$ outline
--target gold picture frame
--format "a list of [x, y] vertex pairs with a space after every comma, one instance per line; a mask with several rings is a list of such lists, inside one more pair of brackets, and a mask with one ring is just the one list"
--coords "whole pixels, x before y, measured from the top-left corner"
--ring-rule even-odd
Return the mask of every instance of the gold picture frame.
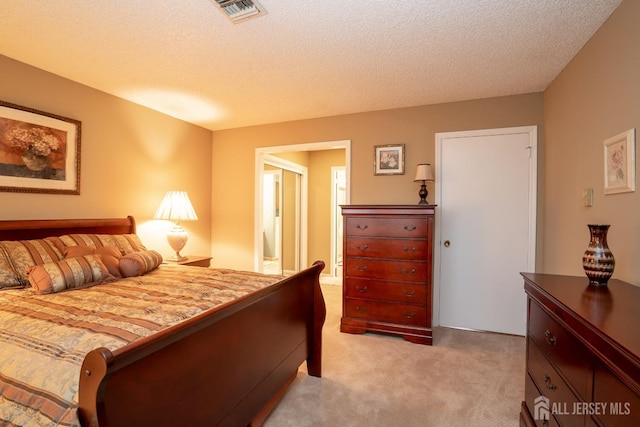
[[636, 188], [635, 147], [635, 127], [617, 135], [604, 141], [604, 194], [608, 195], [629, 192], [634, 192]]
[[405, 144], [390, 144], [388, 145], [378, 145], [374, 146], [374, 175], [403, 175], [405, 172]]
[[80, 169], [81, 121], [6, 102], [0, 100], [0, 191], [9, 192], [64, 194], [80, 195]]

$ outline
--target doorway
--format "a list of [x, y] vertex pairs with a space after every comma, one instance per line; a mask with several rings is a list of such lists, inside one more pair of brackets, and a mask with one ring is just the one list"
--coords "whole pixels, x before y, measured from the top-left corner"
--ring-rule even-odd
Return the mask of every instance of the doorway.
[[[338, 150], [343, 150], [344, 165], [344, 203], [349, 203], [350, 146], [351, 140], [343, 140], [339, 141], [332, 141], [257, 148], [255, 174], [256, 179], [255, 188], [254, 263], [255, 271], [264, 272], [265, 228], [265, 218], [264, 214], [265, 204], [264, 188], [265, 164], [276, 162], [291, 163], [276, 155], [292, 155], [296, 152], [327, 152]], [[313, 223], [316, 236], [320, 233], [322, 238], [327, 240], [321, 246], [327, 253], [320, 258], [313, 254], [314, 259], [323, 259], [327, 264], [322, 276], [330, 276], [332, 272], [331, 264], [334, 256], [328, 254], [335, 249], [329, 239], [335, 227], [329, 223], [331, 204], [330, 197], [326, 195], [326, 202], [321, 205], [327, 207], [308, 206], [309, 201], [308, 191], [309, 175], [306, 168], [301, 168], [297, 171], [300, 175], [299, 188], [300, 194], [297, 199], [299, 216], [299, 237], [295, 241], [299, 243], [294, 250], [299, 260], [298, 269], [307, 267], [308, 237], [309, 220]], [[329, 172], [327, 172], [326, 184], [321, 183], [320, 193], [328, 194], [332, 192]], [[321, 216], [326, 217], [326, 224], [318, 224], [317, 219]], [[282, 240], [283, 251], [287, 251], [287, 241]], [[318, 246], [317, 239], [314, 239], [314, 245]], [[314, 195], [318, 192], [318, 188], [314, 188]], [[316, 153], [316, 158], [323, 153]]]
[[519, 272], [535, 270], [536, 236], [537, 159], [537, 127], [524, 127], [436, 134], [437, 166], [436, 177], [438, 214], [436, 220], [434, 311], [434, 323], [455, 328], [490, 331], [524, 336], [526, 328], [526, 298]]

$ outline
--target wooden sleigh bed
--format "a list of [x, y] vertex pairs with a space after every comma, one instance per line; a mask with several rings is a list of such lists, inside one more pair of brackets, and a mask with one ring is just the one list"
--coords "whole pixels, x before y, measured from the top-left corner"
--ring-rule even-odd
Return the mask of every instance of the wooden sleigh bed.
[[[78, 417], [82, 426], [236, 426], [261, 425], [294, 380], [300, 365], [306, 361], [308, 374], [321, 377], [322, 329], [326, 312], [318, 280], [325, 263], [318, 261], [311, 267], [232, 301], [204, 311], [192, 317], [114, 350], [100, 347], [86, 353], [79, 372], [78, 399]], [[42, 239], [46, 237], [85, 233], [118, 235], [135, 233], [135, 220], [130, 217], [117, 219], [27, 220], [0, 221], [0, 241]], [[178, 269], [184, 267], [160, 266], [159, 269]]]

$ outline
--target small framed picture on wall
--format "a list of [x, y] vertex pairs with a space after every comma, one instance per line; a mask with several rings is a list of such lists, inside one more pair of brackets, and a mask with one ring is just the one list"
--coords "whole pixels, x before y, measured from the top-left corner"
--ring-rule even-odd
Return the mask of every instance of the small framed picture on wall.
[[405, 144], [391, 144], [389, 145], [378, 145], [374, 146], [374, 175], [403, 175], [405, 172]]
[[615, 194], [635, 191], [636, 172], [635, 167], [635, 127], [604, 141], [604, 194]]

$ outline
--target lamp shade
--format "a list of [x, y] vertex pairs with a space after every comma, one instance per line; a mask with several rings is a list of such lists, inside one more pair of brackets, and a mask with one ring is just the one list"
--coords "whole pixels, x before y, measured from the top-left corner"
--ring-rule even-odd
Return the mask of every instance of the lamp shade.
[[165, 195], [159, 207], [154, 215], [154, 219], [163, 219], [177, 221], [182, 221], [197, 220], [198, 218], [196, 213], [190, 201], [188, 194], [184, 191], [168, 191]]
[[416, 174], [414, 180], [415, 181], [432, 181], [434, 180], [432, 168], [431, 164], [419, 164], [417, 165]]

